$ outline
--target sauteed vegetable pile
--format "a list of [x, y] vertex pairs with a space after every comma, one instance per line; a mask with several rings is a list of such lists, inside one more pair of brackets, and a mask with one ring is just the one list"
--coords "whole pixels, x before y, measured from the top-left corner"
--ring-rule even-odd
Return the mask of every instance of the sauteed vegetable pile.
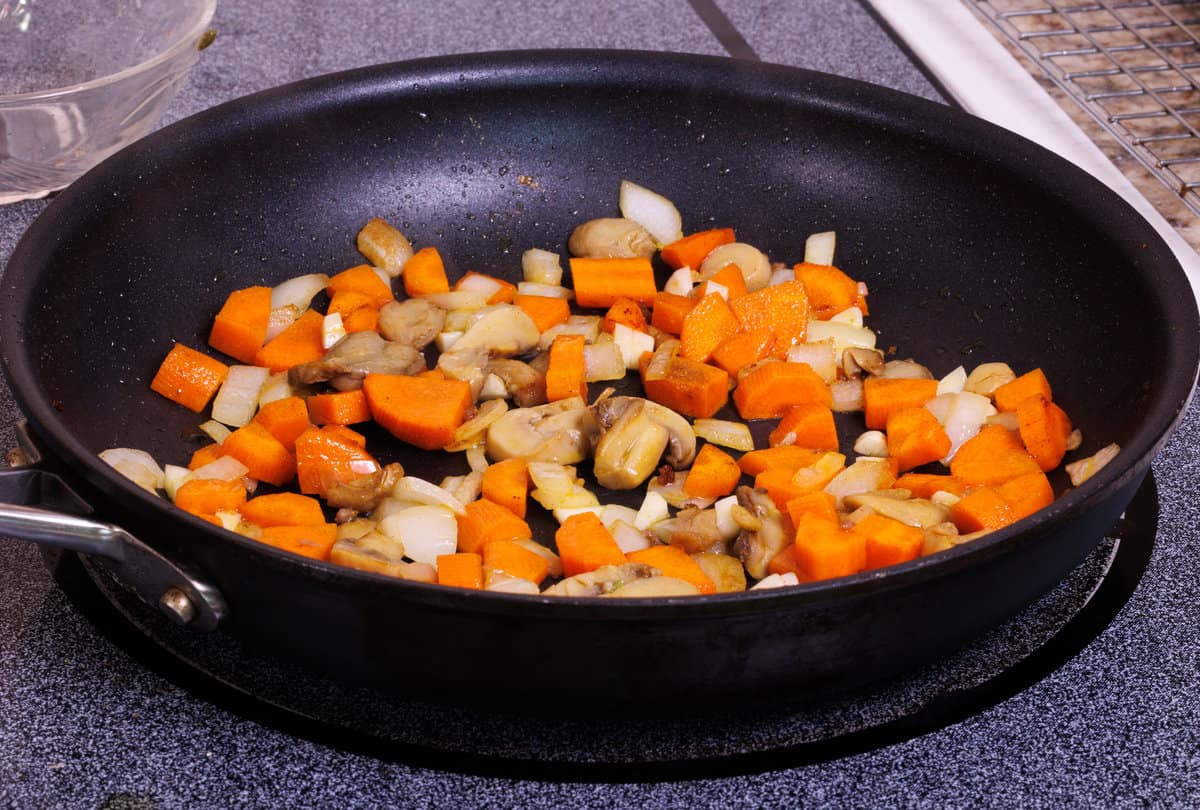
[[[847, 576], [932, 554], [1015, 522], [1050, 504], [1056, 497], [1048, 476], [1081, 441], [1043, 371], [988, 362], [935, 377], [928, 367], [876, 346], [876, 334], [866, 326], [868, 287], [834, 265], [835, 233], [813, 233], [798, 264], [780, 264], [724, 226], [683, 235], [681, 215], [667, 198], [626, 180], [619, 191], [620, 215], [578, 225], [568, 240], [570, 287], [557, 253], [535, 248], [523, 253], [520, 284], [471, 270], [451, 284], [436, 246], [414, 250], [406, 236], [380, 218], [360, 230], [356, 246], [368, 262], [331, 275], [316, 273], [231, 292], [213, 321], [206, 351], [176, 343], [150, 383], [152, 390], [197, 413], [212, 410], [199, 429], [211, 439], [185, 465], [160, 465], [144, 451], [118, 447], [100, 455], [118, 471], [184, 510], [226, 529], [294, 553], [384, 575], [473, 589], [575, 596], [669, 596], [732, 592]], [[415, 448], [465, 455], [464, 474], [430, 482], [382, 456], [354, 426], [370, 422]], [[1073, 486], [1116, 457], [1117, 446], [1064, 465]], [[559, 525], [552, 537], [533, 537], [527, 509], [549, 510]], [[605, 502], [613, 492], [644, 490], [638, 507]]]

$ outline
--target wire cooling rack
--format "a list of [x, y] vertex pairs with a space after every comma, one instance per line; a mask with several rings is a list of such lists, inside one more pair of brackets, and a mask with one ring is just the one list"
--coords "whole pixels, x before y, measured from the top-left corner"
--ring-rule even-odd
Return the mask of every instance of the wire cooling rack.
[[1044, 71], [1046, 75], [1129, 150], [1151, 172], [1176, 193], [1193, 212], [1200, 214], [1200, 36], [1200, 0], [966, 0], [968, 6]]

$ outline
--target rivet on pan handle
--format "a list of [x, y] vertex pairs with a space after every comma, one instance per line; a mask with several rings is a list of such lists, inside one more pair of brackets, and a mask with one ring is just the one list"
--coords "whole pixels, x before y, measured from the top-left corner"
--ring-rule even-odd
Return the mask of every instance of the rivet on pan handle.
[[[63, 511], [90, 512], [90, 508], [59, 476], [34, 468], [0, 470], [0, 533], [48, 546], [102, 558], [113, 575], [142, 599], [178, 623], [200, 630], [214, 630], [227, 612], [225, 600], [215, 588], [191, 575], [120, 527]], [[52, 509], [39, 507], [48, 504]]]

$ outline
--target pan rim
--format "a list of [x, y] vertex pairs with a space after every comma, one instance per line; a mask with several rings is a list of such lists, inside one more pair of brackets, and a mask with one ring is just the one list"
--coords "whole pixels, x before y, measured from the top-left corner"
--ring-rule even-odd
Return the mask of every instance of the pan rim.
[[[3, 280], [8, 305], [27, 303], [19, 296], [22, 281], [38, 276], [38, 243], [52, 238], [60, 221], [69, 220], [74, 199], [115, 171], [166, 144], [192, 126], [219, 130], [225, 135], [241, 132], [240, 114], [253, 109], [258, 118], [355, 101], [379, 93], [406, 93], [416, 83], [425, 92], [451, 92], [465, 83], [475, 90], [499, 88], [516, 80], [557, 84], [570, 80], [582, 85], [632, 79], [648, 70], [673, 79], [677, 87], [763, 95], [763, 86], [747, 87], [747, 78], [769, 79], [776, 95], [784, 101], [800, 99], [869, 120], [890, 114], [889, 126], [917, 132], [935, 145], [961, 144], [967, 139], [1037, 152], [1050, 160], [1058, 179], [1089, 190], [1089, 206], [1111, 217], [1135, 218], [1129, 228], [1144, 235], [1144, 250], [1159, 254], [1152, 266], [1165, 286], [1189, 283], [1176, 259], [1139, 214], [1089, 175], [1031, 142], [959, 111], [914, 96], [851, 79], [789, 67], [706, 56], [635, 51], [553, 50], [495, 52], [428, 58], [371, 66], [307, 79], [225, 102], [164, 128], [105, 161], [61, 195], [34, 222], [15, 248]], [[779, 590], [678, 599], [603, 600], [468, 592], [394, 579], [307, 559], [223, 531], [182, 512], [119, 476], [71, 434], [37, 385], [18, 320], [8, 311], [0, 321], [0, 359], [18, 405], [30, 418], [39, 436], [95, 486], [152, 510], [162, 519], [184, 521], [220, 542], [233, 542], [252, 553], [267, 556], [306, 573], [405, 589], [424, 596], [437, 592], [438, 601], [465, 610], [507, 605], [587, 608], [588, 614], [619, 615], [654, 604], [665, 615], [695, 617], [776, 609], [912, 584], [945, 575], [974, 561], [1014, 551], [1143, 475], [1178, 422], [1191, 397], [1200, 363], [1200, 323], [1193, 296], [1164, 296], [1173, 324], [1182, 337], [1166, 360], [1173, 373], [1152, 407], [1153, 429], [1140, 429], [1128, 451], [1134, 461], [1111, 465], [1080, 488], [1059, 498], [1051, 507], [980, 540], [888, 569]]]

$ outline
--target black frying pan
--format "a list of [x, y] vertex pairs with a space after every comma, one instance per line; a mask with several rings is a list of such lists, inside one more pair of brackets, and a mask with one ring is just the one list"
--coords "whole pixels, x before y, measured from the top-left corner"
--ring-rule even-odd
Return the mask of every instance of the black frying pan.
[[[334, 75], [251, 96], [170, 126], [107, 161], [61, 195], [20, 242], [3, 279], [6, 302], [0, 336], [6, 373], [36, 439], [103, 520], [115, 521], [219, 590], [229, 608], [220, 630], [259, 650], [350, 680], [403, 688], [434, 684], [450, 695], [573, 695], [621, 701], [677, 694], [726, 695], [784, 689], [795, 695], [862, 683], [926, 662], [1003, 619], [1054, 585], [1083, 558], [1124, 509], [1182, 410], [1195, 381], [1199, 329], [1194, 298], [1175, 258], [1137, 213], [1078, 169], [1010, 133], [929, 102], [849, 80], [786, 68], [691, 56], [604, 52], [525, 52], [425, 60]], [[213, 315], [230, 289], [358, 264], [352, 236], [370, 216], [385, 216], [421, 245], [438, 245], [454, 277], [470, 268], [514, 277], [528, 245], [562, 249], [574, 224], [615, 213], [617, 185], [624, 176], [664, 193], [681, 207], [687, 231], [725, 224], [778, 260], [796, 261], [810, 232], [836, 229], [839, 265], [871, 286], [872, 325], [882, 341], [944, 373], [958, 365], [1004, 359], [1020, 372], [1041, 365], [1084, 436], [1083, 456], [1114, 440], [1124, 448], [1114, 464], [1034, 517], [968, 545], [883, 571], [783, 590], [693, 599], [611, 601], [547, 599], [461, 591], [387, 579], [298, 558], [216, 529], [135, 488], [94, 456], [109, 446], [138, 446], [162, 460], [187, 459], [195, 417], [148, 391], [148, 381], [173, 339], [201, 347]], [[374, 435], [375, 446], [434, 480], [459, 464], [417, 455]], [[48, 489], [25, 487], [36, 502]]]

